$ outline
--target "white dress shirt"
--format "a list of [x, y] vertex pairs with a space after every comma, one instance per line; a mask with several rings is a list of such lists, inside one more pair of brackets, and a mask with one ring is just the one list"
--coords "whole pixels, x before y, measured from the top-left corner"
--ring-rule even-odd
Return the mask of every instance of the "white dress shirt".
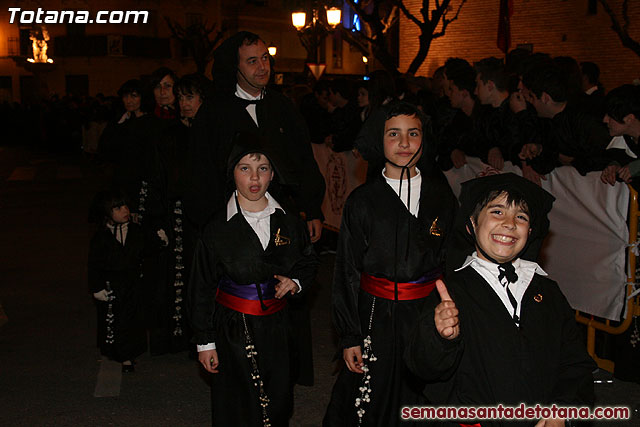
[[[407, 206], [408, 202], [409, 187], [408, 182], [406, 177], [403, 177], [402, 188], [400, 190], [400, 180], [387, 177], [385, 173], [386, 171], [386, 166], [382, 172], [384, 178], [387, 183], [395, 192], [400, 198], [411, 214], [417, 217], [419, 209], [421, 190], [421, 184], [422, 180], [420, 172], [416, 167], [416, 176], [410, 178], [410, 182], [411, 192], [410, 190], [411, 206]], [[402, 194], [399, 193], [402, 189]]]
[[111, 224], [107, 223], [106, 225], [107, 227], [115, 237], [118, 242], [124, 246], [126, 241], [126, 239], [128, 232], [128, 222], [121, 224]]
[[[262, 91], [258, 96], [254, 96], [250, 94], [244, 90], [236, 83], [236, 90], [235, 95], [239, 98], [252, 101], [255, 100], [261, 100], [263, 96]], [[259, 126], [256, 111], [256, 104], [249, 104], [246, 108], [247, 111], [252, 118], [258, 127]]]
[[[467, 257], [463, 265], [454, 271], [459, 271], [470, 265], [476, 271], [483, 277], [502, 302], [509, 315], [513, 316], [513, 307], [509, 299], [506, 289], [500, 282], [498, 278], [499, 272], [498, 265], [482, 259], [478, 257], [477, 252]], [[545, 276], [548, 274], [536, 263], [518, 258], [518, 259], [512, 262], [519, 279], [514, 283], [509, 283], [509, 289], [517, 303], [516, 315], [520, 318], [521, 305], [522, 299], [535, 273]]]
[[[263, 248], [266, 249], [269, 243], [271, 237], [270, 232], [270, 217], [277, 209], [284, 210], [277, 201], [270, 196], [266, 191], [265, 196], [267, 199], [267, 207], [263, 210], [259, 212], [250, 212], [241, 208], [241, 212], [244, 217], [258, 237]], [[236, 201], [237, 191], [231, 197], [227, 204], [227, 222], [238, 213]], [[197, 345], [197, 352], [216, 349], [215, 343], [209, 343], [205, 345]], [[299, 279], [291, 279], [298, 285], [298, 292], [302, 291]]]

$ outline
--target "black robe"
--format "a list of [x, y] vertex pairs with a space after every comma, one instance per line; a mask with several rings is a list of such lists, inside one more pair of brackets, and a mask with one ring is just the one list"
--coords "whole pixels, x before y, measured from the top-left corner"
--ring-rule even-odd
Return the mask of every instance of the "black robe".
[[451, 157], [451, 153], [456, 149], [463, 151], [466, 156], [481, 157], [482, 152], [479, 146], [475, 146], [474, 127], [483, 111], [485, 107], [476, 102], [473, 109], [471, 116], [467, 116], [462, 110], [457, 109], [449, 124], [442, 130], [439, 136], [437, 152], [438, 156], [438, 164], [441, 169], [445, 171], [450, 169], [454, 166]]
[[[97, 334], [98, 345], [102, 354], [118, 362], [132, 360], [146, 351], [146, 336], [142, 322], [140, 265], [142, 260], [144, 243], [143, 235], [138, 225], [129, 222], [125, 246], [117, 241], [113, 233], [105, 227], [98, 231], [91, 240], [88, 263], [88, 280], [90, 291], [95, 293], [107, 288], [108, 281], [114, 300], [105, 302], [96, 300], [98, 325]], [[112, 323], [106, 319], [111, 304]], [[113, 341], [107, 339], [108, 329], [113, 333]]]
[[324, 144], [325, 138], [330, 134], [331, 116], [327, 109], [321, 107], [316, 98], [314, 93], [309, 93], [302, 98], [300, 109], [300, 113], [304, 118], [309, 130], [310, 139], [311, 143], [318, 144]]
[[[335, 266], [332, 299], [333, 320], [339, 336], [341, 349], [361, 345], [368, 332], [368, 325], [374, 299], [372, 295], [360, 289], [360, 276], [364, 273], [402, 283], [415, 280], [443, 263], [443, 244], [451, 228], [458, 204], [447, 183], [425, 174], [422, 178], [419, 213], [417, 218], [410, 213], [398, 196], [382, 177], [361, 186], [352, 192], [344, 207]], [[421, 394], [424, 383], [408, 371], [402, 360], [406, 340], [419, 315], [426, 298], [404, 301], [388, 300], [376, 297], [371, 333], [373, 352], [378, 360], [369, 364], [371, 371], [371, 401], [364, 406], [365, 412], [362, 426], [387, 426], [400, 425], [400, 407], [404, 405], [417, 405], [426, 403]], [[358, 389], [362, 384], [362, 375], [351, 372], [344, 366], [335, 384], [324, 422], [328, 426], [345, 426], [358, 425], [354, 401], [360, 394]], [[435, 220], [439, 235], [430, 232]]]
[[[268, 413], [273, 426], [286, 426], [293, 407], [293, 385], [302, 362], [298, 357], [300, 330], [296, 330], [287, 307], [273, 314], [261, 316], [246, 315], [214, 302], [220, 278], [227, 277], [239, 284], [250, 284], [264, 282], [276, 274], [300, 280], [303, 294], [312, 284], [317, 270], [318, 262], [309, 240], [306, 227], [299, 218], [277, 209], [270, 217], [271, 239], [265, 251], [258, 237], [240, 212], [227, 221], [226, 212], [221, 212], [205, 229], [196, 249], [190, 282], [189, 295], [190, 316], [194, 332], [193, 340], [197, 345], [215, 342], [219, 358], [219, 373], [212, 375], [212, 401], [214, 426], [263, 426], [258, 392], [251, 377], [251, 366], [246, 354], [243, 318], [245, 318], [256, 349], [259, 369], [269, 400]], [[279, 228], [281, 236], [290, 238], [290, 244], [276, 246], [273, 239]], [[299, 298], [299, 293], [286, 298]]]
[[340, 152], [349, 151], [353, 149], [355, 140], [361, 127], [362, 123], [360, 119], [358, 106], [354, 101], [350, 101], [343, 107], [337, 107], [330, 116], [330, 132], [332, 136], [333, 151]]
[[606, 127], [592, 117], [568, 107], [551, 119], [541, 118], [538, 123], [540, 127], [536, 136], [537, 141], [521, 141], [521, 143], [534, 142], [540, 143], [543, 147], [542, 154], [528, 162], [537, 173], [544, 174], [550, 173], [555, 167], [562, 165], [559, 161], [559, 153], [574, 158], [571, 164], [582, 176], [591, 171], [603, 170], [607, 165], [608, 161], [605, 150], [611, 139]]
[[249, 131], [258, 132], [263, 135], [269, 145], [266, 149], [277, 159], [278, 173], [288, 194], [274, 194], [277, 199], [292, 198], [297, 212], [305, 212], [307, 220], [316, 219], [323, 219], [321, 208], [325, 190], [325, 183], [312, 152], [308, 130], [304, 120], [291, 101], [280, 93], [267, 89], [263, 99], [257, 102], [256, 111], [259, 127], [246, 110], [247, 103], [232, 93], [220, 93], [213, 100], [202, 105], [193, 123], [193, 136], [190, 142], [189, 155], [189, 187], [186, 196], [186, 214], [198, 225], [203, 226], [210, 217], [225, 206], [225, 181], [229, 180], [226, 163], [232, 148], [235, 135], [241, 131]]
[[148, 147], [155, 134], [156, 118], [151, 114], [146, 114], [140, 117], [133, 117], [121, 123], [112, 122], [107, 125], [100, 138], [99, 151], [106, 160], [114, 164], [112, 183], [113, 187], [124, 192], [127, 199], [127, 203], [132, 213], [137, 213], [139, 209], [141, 182], [149, 175], [148, 170], [149, 164]]
[[146, 273], [149, 278], [146, 283], [150, 297], [148, 303], [148, 324], [150, 331], [150, 352], [155, 355], [186, 350], [190, 339], [190, 330], [185, 313], [189, 271], [196, 237], [196, 230], [184, 217], [183, 198], [186, 188], [185, 178], [189, 128], [178, 120], [163, 120], [163, 134], [151, 148], [148, 154], [151, 172], [146, 179], [147, 185], [144, 226], [149, 238], [161, 244], [157, 232], [163, 229], [169, 241], [157, 255], [146, 260]]
[[[440, 302], [435, 294], [430, 295], [431, 303], [425, 310], [412, 334], [405, 353], [405, 359], [409, 369], [430, 383], [425, 389], [425, 394], [434, 405], [465, 406], [494, 406], [499, 403], [514, 407], [522, 403], [533, 405], [585, 406], [594, 402], [592, 371], [597, 367], [587, 352], [576, 325], [574, 312], [555, 282], [536, 273], [521, 301], [520, 328], [516, 326], [511, 316], [490, 286], [470, 265], [447, 277], [447, 288], [459, 311], [460, 336], [453, 340], [442, 339], [434, 327], [434, 307]], [[482, 427], [505, 425], [504, 421], [481, 420]], [[527, 423], [533, 426], [537, 420]]]

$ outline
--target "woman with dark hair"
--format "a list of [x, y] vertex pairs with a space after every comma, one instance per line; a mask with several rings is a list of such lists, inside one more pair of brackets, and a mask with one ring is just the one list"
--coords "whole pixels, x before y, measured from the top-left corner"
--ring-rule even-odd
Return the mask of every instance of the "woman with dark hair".
[[155, 105], [153, 111], [155, 116], [162, 119], [169, 119], [177, 117], [175, 105], [175, 96], [173, 91], [173, 87], [178, 79], [177, 75], [170, 69], [166, 67], [161, 67], [153, 72], [150, 77], [150, 87], [153, 93], [155, 101]]
[[[187, 161], [191, 123], [205, 99], [209, 97], [209, 82], [203, 76], [196, 74], [189, 74], [176, 81], [172, 88], [172, 95], [179, 105], [180, 119], [164, 120], [162, 135], [153, 146], [153, 175], [149, 176], [147, 187], [145, 227], [153, 236], [157, 236], [165, 242], [166, 247], [158, 258], [147, 261], [156, 267], [151, 274], [152, 279], [148, 284], [151, 289], [152, 297], [150, 304], [150, 348], [152, 355], [187, 350], [190, 337], [190, 331], [185, 316], [184, 296], [187, 290], [188, 279], [197, 228], [186, 216], [184, 210], [184, 196], [188, 185]], [[161, 82], [155, 93], [164, 94], [164, 89]], [[167, 98], [156, 94], [156, 100]]]
[[360, 110], [360, 116], [362, 123], [366, 120], [371, 110], [369, 95], [369, 85], [368, 81], [358, 81], [357, 88], [357, 103]]
[[133, 221], [137, 223], [139, 210], [138, 202], [143, 174], [142, 166], [145, 158], [145, 142], [148, 136], [152, 121], [150, 115], [146, 114], [145, 101], [147, 97], [140, 80], [132, 79], [124, 83], [118, 91], [118, 95], [122, 101], [124, 112], [117, 121], [113, 121], [106, 126], [100, 138], [98, 151], [106, 160], [114, 165], [113, 172], [113, 187], [123, 192], [131, 211]]
[[123, 84], [118, 91], [118, 95], [121, 99], [125, 108], [125, 114], [121, 117], [120, 122], [121, 122], [134, 116], [139, 117], [145, 114], [143, 101], [143, 94], [142, 83], [136, 79], [131, 79]]

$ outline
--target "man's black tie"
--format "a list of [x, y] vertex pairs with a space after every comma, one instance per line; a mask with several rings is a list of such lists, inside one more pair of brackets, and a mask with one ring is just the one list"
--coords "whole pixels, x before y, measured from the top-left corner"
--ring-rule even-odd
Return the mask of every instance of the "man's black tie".
[[261, 101], [260, 99], [250, 100], [245, 99], [241, 98], [238, 98], [238, 102], [245, 108], [251, 104], [256, 105]]

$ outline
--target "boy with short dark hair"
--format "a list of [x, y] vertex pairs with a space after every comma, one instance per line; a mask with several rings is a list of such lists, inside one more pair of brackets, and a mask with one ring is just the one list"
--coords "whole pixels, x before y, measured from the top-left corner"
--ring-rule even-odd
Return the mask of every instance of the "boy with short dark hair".
[[515, 116], [511, 110], [509, 104], [508, 77], [502, 60], [494, 57], [488, 57], [473, 64], [477, 74], [475, 93], [479, 102], [485, 107], [482, 118], [477, 120], [475, 140], [479, 148], [478, 150], [484, 160], [492, 167], [499, 170], [503, 169], [505, 160], [511, 160], [511, 147], [517, 137], [517, 124]]
[[607, 150], [607, 155], [610, 160], [608, 166], [602, 171], [601, 180], [605, 183], [613, 185], [619, 180], [631, 184], [635, 189], [639, 188], [638, 177], [640, 173], [640, 163], [638, 156], [640, 149], [638, 142], [640, 138], [640, 87], [627, 84], [609, 91], [605, 99], [605, 107], [606, 113], [603, 121], [607, 126], [611, 137], [622, 137], [623, 141], [617, 140], [611, 142]]
[[521, 140], [522, 147], [518, 150], [520, 159], [526, 161], [538, 174], [545, 175], [560, 166], [573, 166], [582, 176], [591, 171], [602, 170], [607, 164], [605, 150], [609, 140], [606, 130], [600, 122], [577, 109], [569, 103], [569, 89], [566, 75], [559, 67], [552, 65], [542, 65], [529, 71], [523, 80], [528, 89], [529, 100], [540, 118], [540, 133], [532, 140]]
[[[541, 241], [548, 231], [548, 216], [554, 197], [530, 181], [513, 174], [501, 174], [468, 181], [462, 185], [460, 213], [455, 228], [466, 232], [467, 258], [460, 268], [447, 277], [446, 287], [441, 280], [436, 285], [441, 299], [424, 312], [412, 336], [405, 355], [409, 368], [424, 379], [434, 383], [425, 388], [426, 395], [434, 404], [472, 406], [517, 406], [521, 403], [531, 406], [539, 405], [582, 406], [593, 402], [593, 377], [594, 363], [587, 353], [575, 324], [574, 313], [559, 288], [534, 261]], [[564, 420], [546, 419], [540, 424], [547, 427], [564, 425]], [[503, 425], [503, 420], [480, 420], [481, 427]]]
[[225, 211], [221, 212], [207, 225], [197, 245], [190, 279], [189, 296], [190, 316], [194, 332], [193, 340], [198, 346], [198, 359], [207, 372], [215, 374], [211, 379], [212, 391], [213, 425], [286, 426], [293, 410], [293, 386], [300, 363], [297, 353], [297, 339], [302, 339], [288, 306], [288, 299], [298, 297], [313, 284], [318, 263], [304, 224], [295, 211], [285, 208], [267, 191], [276, 172], [276, 161], [259, 136], [248, 131], [237, 135], [228, 163], [228, 177], [233, 180], [235, 190], [229, 199]]

